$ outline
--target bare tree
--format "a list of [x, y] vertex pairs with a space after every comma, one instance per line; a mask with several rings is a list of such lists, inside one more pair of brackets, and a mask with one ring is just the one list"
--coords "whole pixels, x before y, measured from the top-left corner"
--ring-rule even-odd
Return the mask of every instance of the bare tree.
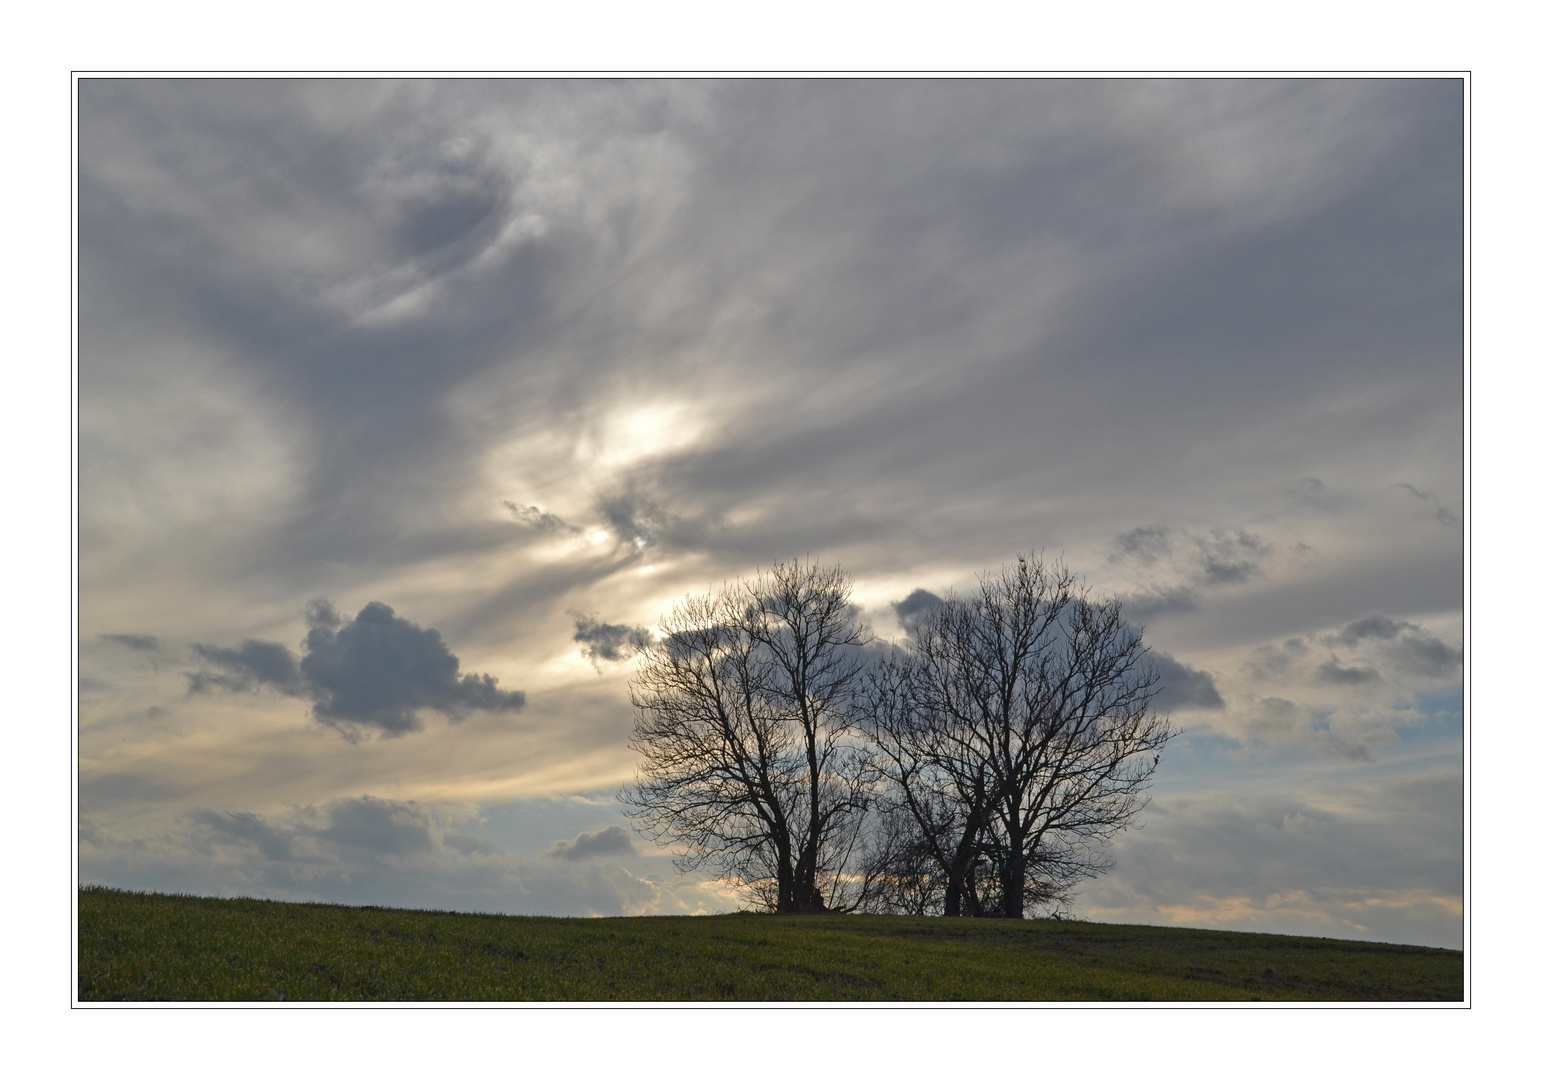
[[1000, 914], [1021, 919], [1027, 911], [1062, 901], [1073, 883], [1107, 869], [1106, 843], [1137, 816], [1162, 746], [1176, 734], [1164, 716], [1151, 710], [1157, 678], [1138, 629], [1125, 624], [1117, 601], [1094, 601], [1069, 571], [1032, 555], [995, 575], [983, 575], [976, 595], [950, 599], [922, 619], [913, 649], [891, 655], [869, 679], [863, 725], [877, 750], [895, 802], [904, 804], [916, 835], [946, 881], [945, 914]]
[[[957, 723], [957, 712], [944, 704], [956, 688], [936, 678], [947, 669], [923, 661], [940, 641], [934, 617], [920, 625], [919, 651], [911, 654], [896, 649], [876, 663], [867, 675], [863, 705], [863, 729], [877, 751], [878, 768], [889, 784], [880, 799], [885, 827], [869, 853], [868, 874], [875, 879], [870, 891], [888, 909], [910, 907], [887, 902], [892, 894], [938, 902], [943, 915], [982, 914], [977, 876], [990, 851], [989, 830], [997, 794], [987, 757], [971, 738], [972, 728]], [[935, 915], [932, 905], [913, 913]], [[943, 883], [940, 890], [932, 886], [932, 878]]]
[[687, 597], [660, 626], [660, 638], [642, 648], [642, 664], [629, 692], [636, 716], [632, 747], [643, 756], [636, 782], [621, 795], [642, 830], [660, 844], [684, 847], [676, 862], [683, 871], [711, 866], [724, 879], [746, 886], [776, 912], [848, 911], [860, 897], [853, 857], [875, 777], [869, 755], [857, 735], [853, 705], [864, 660], [865, 629], [854, 618], [849, 585], [840, 569], [793, 561], [703, 597]]

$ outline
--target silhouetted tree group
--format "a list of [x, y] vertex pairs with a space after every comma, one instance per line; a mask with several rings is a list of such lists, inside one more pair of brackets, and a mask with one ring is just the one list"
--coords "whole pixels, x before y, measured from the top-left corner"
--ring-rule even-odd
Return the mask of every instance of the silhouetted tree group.
[[1023, 555], [999, 573], [983, 575], [974, 594], [948, 597], [915, 620], [905, 644], [876, 647], [851, 606], [851, 585], [840, 569], [795, 561], [679, 604], [642, 651], [630, 694], [637, 718], [632, 745], [643, 757], [636, 782], [621, 795], [640, 830], [677, 850], [681, 870], [709, 867], [777, 912], [866, 911], [1020, 918], [1064, 903], [1074, 883], [1108, 869], [1107, 841], [1136, 817], [1163, 745], [1177, 733], [1151, 705], [1158, 683], [1139, 629], [1125, 623], [1117, 600], [1096, 601], [1066, 568]]

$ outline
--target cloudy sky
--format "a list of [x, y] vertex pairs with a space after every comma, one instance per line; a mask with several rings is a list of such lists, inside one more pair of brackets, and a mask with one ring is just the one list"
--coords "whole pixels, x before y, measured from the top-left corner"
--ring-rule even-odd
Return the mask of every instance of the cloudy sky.
[[1461, 947], [1463, 909], [1463, 85], [1459, 80], [1035, 81], [85, 81], [78, 83], [79, 867], [81, 881], [201, 893], [567, 915], [732, 911], [740, 900], [632, 834], [614, 794], [633, 775], [628, 647], [683, 596], [791, 556], [840, 563], [874, 635], [898, 641], [916, 589], [943, 595], [1026, 550], [1061, 558], [1145, 625], [1182, 735], [1164, 756], [1143, 828], [1120, 838], [1115, 871], [1080, 888], [1077, 912], [1090, 919], [1304, 933]]

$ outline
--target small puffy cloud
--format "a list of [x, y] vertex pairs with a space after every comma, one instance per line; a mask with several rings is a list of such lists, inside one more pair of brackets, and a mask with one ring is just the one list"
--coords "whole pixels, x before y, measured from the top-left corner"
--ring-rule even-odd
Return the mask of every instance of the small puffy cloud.
[[354, 725], [371, 728], [387, 736], [421, 730], [420, 709], [434, 709], [456, 722], [473, 710], [498, 712], [519, 711], [526, 701], [522, 691], [499, 691], [494, 676], [459, 673], [459, 659], [450, 652], [437, 630], [424, 628], [396, 616], [392, 608], [375, 600], [366, 605], [351, 622], [339, 623], [329, 604], [317, 610], [305, 643], [305, 654], [299, 666], [317, 719], [350, 733]]
[[537, 506], [520, 504], [505, 500], [504, 504], [518, 521], [541, 533], [559, 533], [577, 534], [583, 532], [580, 528], [568, 524], [560, 517]]
[[1405, 630], [1415, 628], [1413, 623], [1396, 621], [1381, 615], [1371, 615], [1348, 624], [1341, 630], [1328, 636], [1328, 640], [1352, 646], [1368, 639], [1383, 641], [1394, 639]]
[[1347, 686], [1358, 686], [1382, 681], [1380, 676], [1374, 669], [1367, 667], [1345, 667], [1335, 654], [1317, 667], [1314, 677], [1317, 682], [1330, 685]]
[[1115, 551], [1109, 556], [1112, 563], [1131, 557], [1148, 566], [1171, 553], [1171, 529], [1163, 524], [1138, 527], [1117, 536], [1114, 541]]
[[186, 673], [192, 694], [215, 690], [246, 691], [267, 687], [288, 695], [310, 699], [314, 718], [336, 728], [353, 741], [367, 728], [387, 737], [423, 729], [419, 711], [429, 708], [459, 722], [472, 711], [507, 712], [524, 708], [524, 692], [500, 690], [493, 675], [459, 673], [459, 659], [449, 651], [438, 631], [399, 618], [388, 605], [370, 601], [353, 620], [345, 620], [328, 601], [316, 599], [306, 607], [309, 630], [299, 659], [283, 644], [249, 639], [234, 649], [195, 643], [193, 650], [203, 663], [202, 669]]
[[1267, 680], [1280, 680], [1290, 677], [1310, 650], [1303, 638], [1292, 637], [1279, 644], [1270, 643], [1255, 649], [1249, 668], [1255, 678]]
[[1123, 598], [1126, 615], [1138, 622], [1146, 622], [1159, 617], [1196, 611], [1203, 591], [1245, 584], [1261, 575], [1264, 561], [1272, 554], [1275, 546], [1257, 534], [1241, 528], [1214, 528], [1206, 535], [1199, 536], [1162, 524], [1149, 524], [1115, 535], [1108, 558], [1112, 564], [1131, 564], [1138, 587]]
[[1462, 666], [1462, 650], [1450, 646], [1429, 632], [1417, 629], [1402, 636], [1389, 651], [1396, 663], [1406, 670], [1429, 677], [1450, 677], [1460, 673]]
[[152, 635], [136, 634], [105, 633], [98, 635], [100, 639], [107, 642], [120, 645], [136, 651], [154, 652], [158, 650], [160, 646], [159, 639]]
[[1200, 555], [1199, 583], [1209, 586], [1231, 585], [1244, 583], [1259, 575], [1261, 560], [1271, 552], [1272, 546], [1257, 535], [1242, 529], [1214, 529], [1209, 538], [1196, 538], [1195, 542]]
[[601, 668], [601, 662], [624, 663], [652, 641], [652, 634], [646, 627], [603, 623], [595, 617], [569, 612], [575, 619], [574, 641], [580, 644], [581, 654], [592, 663], [598, 672]]
[[545, 854], [550, 857], [574, 861], [601, 856], [619, 856], [636, 854], [629, 832], [620, 826], [612, 825], [600, 830], [583, 832], [571, 840], [557, 841]]
[[1160, 683], [1156, 704], [1164, 710], [1173, 711], [1188, 709], [1212, 710], [1225, 708], [1225, 703], [1215, 686], [1213, 676], [1207, 672], [1188, 667], [1170, 655], [1153, 651], [1150, 655], [1156, 665]]
[[1373, 614], [1350, 623], [1338, 631], [1325, 635], [1323, 639], [1328, 645], [1346, 648], [1371, 646], [1395, 667], [1407, 673], [1430, 678], [1453, 677], [1460, 673], [1462, 665], [1461, 649], [1447, 644], [1432, 632], [1415, 623], [1395, 620], [1379, 614]]
[[917, 588], [900, 601], [896, 601], [891, 604], [902, 628], [908, 637], [915, 638], [920, 619], [929, 611], [943, 604], [943, 599], [925, 589]]

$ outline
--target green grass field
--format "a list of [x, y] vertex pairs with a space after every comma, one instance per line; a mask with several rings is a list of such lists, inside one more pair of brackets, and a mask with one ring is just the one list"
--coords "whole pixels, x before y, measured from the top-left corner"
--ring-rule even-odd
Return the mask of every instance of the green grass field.
[[775, 917], [764, 915], [574, 919], [488, 915], [159, 895], [86, 887], [79, 894], [79, 1000], [91, 1001], [1462, 1001], [1463, 958], [1459, 951], [1271, 935], [1088, 923], [856, 916]]

